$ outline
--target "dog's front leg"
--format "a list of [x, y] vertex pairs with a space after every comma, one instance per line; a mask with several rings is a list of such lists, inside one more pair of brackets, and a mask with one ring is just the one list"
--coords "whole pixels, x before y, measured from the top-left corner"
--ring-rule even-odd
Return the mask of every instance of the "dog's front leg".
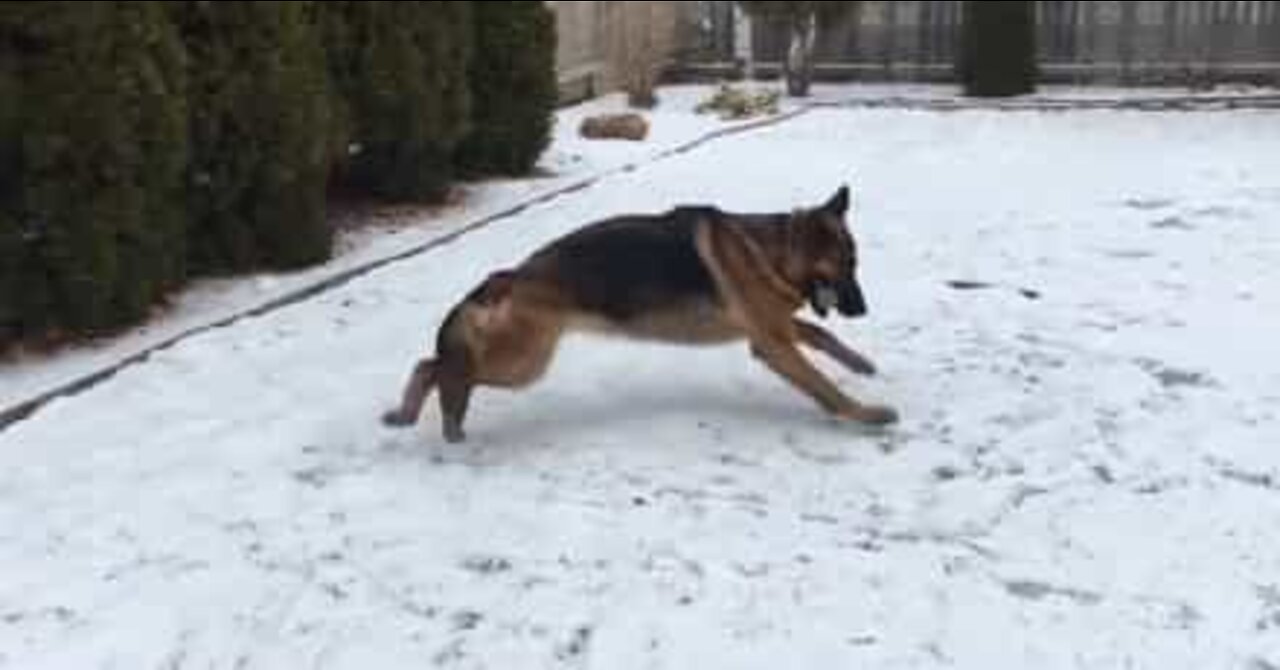
[[885, 425], [898, 421], [897, 412], [888, 407], [861, 404], [849, 398], [806, 359], [791, 343], [774, 339], [752, 341], [751, 350], [754, 356], [775, 372], [814, 400], [824, 409], [835, 416], [872, 425]]
[[870, 376], [876, 374], [875, 365], [864, 355], [850, 348], [842, 342], [833, 334], [821, 326], [799, 319], [793, 319], [796, 333], [800, 340], [808, 346], [826, 354], [851, 371], [856, 373]]

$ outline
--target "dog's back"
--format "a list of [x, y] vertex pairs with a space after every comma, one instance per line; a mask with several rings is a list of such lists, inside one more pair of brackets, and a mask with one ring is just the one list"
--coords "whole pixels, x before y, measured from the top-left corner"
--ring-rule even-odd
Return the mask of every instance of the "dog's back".
[[711, 274], [697, 250], [695, 232], [698, 221], [723, 216], [719, 211], [709, 208], [681, 208], [662, 215], [617, 217], [588, 226], [558, 240], [535, 253], [518, 271], [521, 276], [544, 280], [557, 286], [573, 309], [602, 318], [621, 328], [659, 313], [701, 305], [718, 305], [719, 299]]

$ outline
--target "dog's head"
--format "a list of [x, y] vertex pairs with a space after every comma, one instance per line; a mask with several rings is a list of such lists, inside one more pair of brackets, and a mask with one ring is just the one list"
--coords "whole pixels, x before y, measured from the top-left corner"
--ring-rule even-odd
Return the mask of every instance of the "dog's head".
[[857, 246], [846, 222], [850, 204], [850, 192], [848, 186], [842, 186], [833, 197], [820, 207], [795, 213], [789, 223], [790, 253], [793, 264], [793, 275], [816, 313], [825, 318], [832, 307], [845, 317], [858, 317], [867, 314], [867, 307], [862, 290], [857, 280]]

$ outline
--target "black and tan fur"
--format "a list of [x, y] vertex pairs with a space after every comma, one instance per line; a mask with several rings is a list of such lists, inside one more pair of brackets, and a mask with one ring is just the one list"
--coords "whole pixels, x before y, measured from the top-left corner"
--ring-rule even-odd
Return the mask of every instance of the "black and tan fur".
[[492, 274], [451, 311], [437, 333], [436, 356], [418, 362], [403, 392], [400, 406], [383, 417], [388, 426], [414, 425], [431, 390], [439, 387], [444, 437], [453, 443], [464, 439], [463, 422], [474, 387], [520, 388], [535, 382], [545, 371], [564, 332], [584, 330], [682, 344], [718, 344], [746, 340], [753, 355], [836, 417], [873, 425], [893, 423], [898, 417], [891, 408], [865, 405], [849, 398], [803, 356], [797, 344], [823, 352], [854, 372], [874, 375], [873, 364], [822, 327], [793, 316], [808, 301], [823, 318], [833, 306], [846, 317], [865, 315], [866, 305], [856, 278], [856, 244], [845, 223], [850, 194], [846, 186], [823, 206], [786, 214], [730, 214], [711, 207], [682, 207], [658, 216], [624, 216], [592, 224], [548, 244], [516, 268]]

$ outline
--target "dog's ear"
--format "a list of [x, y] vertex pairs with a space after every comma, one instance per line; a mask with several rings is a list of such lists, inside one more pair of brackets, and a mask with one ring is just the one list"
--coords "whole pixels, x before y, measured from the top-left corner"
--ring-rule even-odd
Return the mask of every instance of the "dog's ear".
[[850, 188], [846, 185], [842, 185], [835, 195], [824, 205], [823, 209], [844, 218], [849, 208], [850, 200]]

